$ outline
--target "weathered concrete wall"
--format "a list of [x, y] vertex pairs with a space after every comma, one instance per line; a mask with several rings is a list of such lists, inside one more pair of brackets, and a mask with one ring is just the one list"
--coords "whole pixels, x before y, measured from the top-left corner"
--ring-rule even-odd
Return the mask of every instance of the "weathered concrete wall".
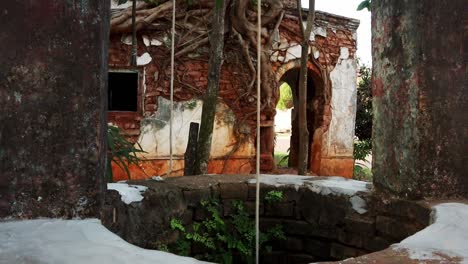
[[[429, 224], [431, 209], [424, 203], [387, 199], [383, 203], [381, 198], [366, 189], [356, 193], [349, 186], [362, 185], [366, 183], [340, 179], [330, 182], [324, 177], [310, 177], [306, 183], [291, 175], [287, 176], [263, 176], [280, 180], [264, 180], [267, 184], [262, 183], [260, 213], [262, 231], [280, 225], [285, 233], [287, 240], [275, 241], [272, 245], [274, 250], [269, 254], [262, 256], [262, 263], [308, 263], [318, 261], [344, 259], [387, 248], [391, 244], [396, 243], [420, 230]], [[163, 182], [151, 181], [134, 181], [130, 184], [145, 185], [149, 189], [141, 195], [145, 198], [140, 202], [134, 202], [128, 205], [123, 203], [119, 194], [115, 191], [109, 191], [103, 215], [103, 223], [110, 229], [128, 241], [142, 247], [155, 248], [162, 244], [170, 244], [178, 240], [178, 234], [169, 228], [171, 219], [179, 219], [186, 225], [205, 220], [209, 214], [200, 203], [203, 200], [215, 199], [219, 201], [221, 214], [228, 219], [233, 213], [232, 201], [243, 201], [248, 212], [254, 214], [255, 186], [251, 176], [232, 175], [228, 177], [211, 175], [213, 176], [181, 177], [169, 178]], [[283, 198], [280, 202], [272, 204], [264, 201], [265, 196], [270, 190], [283, 191]], [[201, 254], [200, 246], [191, 248]]]
[[[154, 115], [148, 117], [142, 120], [141, 125], [141, 132], [137, 141], [145, 152], [139, 155], [142, 160], [141, 164], [142, 170], [134, 166], [130, 167], [132, 179], [142, 179], [155, 175], [165, 175], [169, 167], [170, 152], [169, 147], [170, 130], [169, 126], [170, 112], [170, 101], [162, 97], [158, 97], [158, 108]], [[236, 144], [234, 127], [235, 123], [235, 115], [224, 103], [220, 102], [217, 107], [215, 118], [212, 140], [211, 152], [212, 166], [216, 168], [211, 168], [210, 173], [223, 173], [224, 165], [225, 161], [230, 154], [236, 159], [231, 159], [227, 165], [232, 168], [226, 171], [231, 173], [235, 172], [242, 173], [250, 173], [251, 169], [250, 162], [251, 157], [255, 155], [253, 143], [251, 140], [247, 140], [234, 149]], [[173, 122], [173, 167], [172, 176], [180, 176], [183, 171], [184, 165], [184, 155], [187, 147], [189, 131], [189, 126], [191, 122], [200, 123], [203, 103], [201, 100], [192, 99], [187, 101], [179, 101], [174, 103]], [[122, 170], [115, 165], [113, 177], [115, 181], [128, 179], [128, 175]]]
[[373, 164], [375, 185], [381, 189], [403, 196], [414, 197], [431, 197], [468, 196], [468, 191], [466, 135], [468, 121], [467, 108], [466, 36], [462, 33], [466, 31], [467, 24], [463, 10], [466, 10], [466, 1], [458, 0], [448, 2], [442, 1], [395, 1], [379, 0], [373, 2], [372, 20], [373, 42], [373, 78], [372, 82], [374, 115], [373, 138]]
[[37, 217], [98, 217], [103, 194], [106, 150], [106, 118], [105, 107], [106, 103], [109, 14], [109, 3], [105, 1], [84, 1], [76, 2], [52, 0], [42, 1], [4, 1], [0, 10], [0, 41], [2, 45], [0, 59], [0, 217], [32, 218]]

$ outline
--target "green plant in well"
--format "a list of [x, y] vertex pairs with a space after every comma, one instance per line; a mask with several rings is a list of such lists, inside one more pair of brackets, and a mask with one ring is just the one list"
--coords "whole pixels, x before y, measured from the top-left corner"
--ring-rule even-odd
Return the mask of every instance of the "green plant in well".
[[[171, 219], [171, 229], [179, 231], [182, 237], [172, 247], [174, 253], [185, 255], [189, 254], [191, 245], [195, 243], [203, 247], [205, 253], [201, 255], [195, 255], [194, 257], [204, 260], [227, 264], [233, 263], [235, 255], [239, 257], [243, 263], [254, 263], [255, 256], [255, 222], [246, 211], [244, 203], [236, 200], [231, 202], [233, 211], [229, 216], [223, 217], [221, 213], [221, 205], [218, 200], [201, 201], [203, 208], [207, 211], [209, 216], [201, 222], [196, 222], [187, 228], [177, 219]], [[262, 250], [271, 251], [271, 247], [267, 244], [274, 239], [286, 239], [281, 226], [278, 225], [268, 231], [260, 233], [260, 247]], [[277, 191], [273, 191], [267, 194], [271, 202], [276, 202], [282, 200], [282, 193]]]
[[283, 192], [281, 191], [273, 191], [275, 190], [268, 192], [265, 197], [265, 200], [270, 203], [272, 203], [279, 202], [283, 200]]
[[107, 135], [108, 145], [107, 173], [109, 182], [113, 182], [113, 176], [111, 164], [113, 162], [124, 171], [127, 175], [129, 179], [131, 178], [130, 174], [129, 167], [132, 164], [139, 166], [140, 159], [137, 154], [140, 153], [144, 153], [139, 143], [134, 144], [126, 139], [123, 132], [119, 127], [112, 125], [108, 125]]

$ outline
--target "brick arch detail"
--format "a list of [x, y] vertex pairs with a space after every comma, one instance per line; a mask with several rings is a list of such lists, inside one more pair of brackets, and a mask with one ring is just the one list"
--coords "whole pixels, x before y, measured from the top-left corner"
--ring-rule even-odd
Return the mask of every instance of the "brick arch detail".
[[[323, 135], [328, 129], [331, 119], [331, 112], [330, 108], [331, 94], [332, 96], [329, 74], [324, 68], [321, 69], [317, 61], [312, 62], [313, 58], [310, 58], [307, 64], [307, 69], [313, 73], [312, 79], [314, 80], [314, 84], [319, 91], [319, 93], [322, 98], [323, 109], [322, 109], [319, 123], [315, 126], [312, 137], [313, 137], [312, 143], [309, 147], [309, 170], [313, 173], [320, 174], [321, 169], [322, 149]], [[292, 60], [282, 65], [275, 70], [275, 76], [278, 83], [287, 71], [297, 68], [300, 68], [301, 63], [299, 59]], [[278, 87], [275, 89], [279, 89], [279, 85]]]

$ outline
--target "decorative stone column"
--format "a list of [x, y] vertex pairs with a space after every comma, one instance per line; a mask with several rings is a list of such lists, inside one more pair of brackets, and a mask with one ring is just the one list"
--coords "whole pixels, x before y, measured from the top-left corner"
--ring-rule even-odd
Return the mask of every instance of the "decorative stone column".
[[412, 1], [376, 0], [372, 3], [373, 80], [372, 81], [374, 114], [373, 147], [373, 162], [374, 182], [377, 187], [403, 197], [417, 198], [430, 197], [468, 197], [468, 186], [467, 127], [468, 123], [466, 29], [466, 1], [461, 0], [447, 1]]
[[27, 1], [13, 0], [3, 2], [0, 8], [0, 61], [0, 217], [34, 218], [39, 217], [98, 217], [105, 183], [107, 74], [109, 17], [110, 10], [109, 1], [71, 1], [55, 0]]

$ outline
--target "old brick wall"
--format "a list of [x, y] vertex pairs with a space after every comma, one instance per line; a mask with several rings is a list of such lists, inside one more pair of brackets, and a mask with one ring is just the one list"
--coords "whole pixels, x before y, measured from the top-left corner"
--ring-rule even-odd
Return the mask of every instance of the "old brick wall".
[[99, 217], [104, 188], [106, 151], [106, 113], [107, 49], [109, 30], [109, 3], [105, 1], [87, 1], [75, 2], [52, 0], [42, 1], [11, 1], [3, 2], [0, 12], [0, 38], [2, 45], [0, 59], [0, 217], [34, 218], [39, 217]]
[[[356, 195], [367, 201], [366, 213], [358, 213], [352, 206], [349, 195], [323, 194], [305, 186], [286, 185], [277, 187], [262, 184], [260, 212], [260, 223], [263, 231], [280, 224], [288, 239], [273, 242], [273, 252], [262, 257], [264, 263], [308, 263], [317, 261], [336, 260], [357, 256], [387, 248], [391, 244], [396, 243], [429, 225], [431, 209], [427, 204], [400, 200], [384, 199], [373, 193], [360, 193]], [[168, 179], [164, 182], [148, 181], [135, 181], [130, 183], [147, 186], [149, 189], [144, 193], [142, 202], [135, 202], [129, 205], [122, 203], [117, 192], [110, 190], [103, 215], [103, 223], [111, 230], [115, 232], [131, 243], [147, 248], [156, 248], [160, 245], [174, 243], [178, 238], [178, 234], [170, 229], [170, 219], [179, 219], [186, 225], [206, 219], [208, 214], [199, 201], [215, 199], [220, 202], [222, 216], [230, 216], [233, 212], [232, 201], [236, 200], [243, 201], [249, 213], [254, 214], [255, 184], [247, 182], [252, 176], [237, 176], [225, 177], [219, 176], [180, 177]], [[278, 203], [268, 203], [264, 201], [265, 194], [272, 190], [283, 192], [283, 199]]]
[[373, 73], [372, 82], [374, 115], [373, 138], [373, 168], [375, 185], [381, 189], [401, 196], [414, 198], [429, 197], [468, 197], [468, 191], [466, 135], [468, 121], [466, 111], [468, 103], [466, 69], [466, 35], [459, 33], [466, 31], [466, 5], [466, 1], [450, 1], [450, 4], [438, 1], [421, 2], [417, 1], [374, 1], [372, 17], [373, 45]]
[[[321, 12], [317, 12], [315, 36], [311, 41], [311, 60], [318, 56], [309, 67], [318, 88], [314, 99], [316, 106], [314, 117], [315, 122], [311, 128], [314, 139], [311, 148], [311, 170], [322, 175], [340, 175], [351, 177], [353, 172], [352, 145], [335, 144], [327, 133], [332, 119], [331, 98], [333, 86], [329, 76], [338, 63], [341, 50], [345, 48], [349, 59], [354, 61], [356, 46], [356, 30], [358, 21]], [[135, 142], [141, 134], [141, 122], [158, 112], [158, 101], [160, 97], [169, 99], [170, 61], [170, 37], [168, 28], [162, 25], [161, 28], [138, 33], [138, 56], [148, 53], [152, 59], [148, 64], [137, 66], [140, 74], [139, 109], [135, 113], [109, 112], [109, 121], [116, 124], [125, 130]], [[235, 36], [230, 36], [226, 39], [225, 50], [225, 60], [222, 68], [220, 84], [220, 100], [234, 112], [236, 119], [235, 132], [226, 140], [235, 143], [241, 135], [249, 146], [254, 147], [255, 137], [255, 96], [243, 96], [250, 80], [250, 74], [242, 53], [242, 49]], [[177, 56], [175, 67], [175, 101], [183, 101], [199, 98], [203, 95], [207, 81], [209, 46], [205, 45], [186, 55]], [[299, 66], [300, 54], [290, 51], [296, 49], [300, 39], [298, 20], [294, 10], [286, 10], [286, 14], [279, 28], [280, 38], [279, 42], [274, 44], [270, 59], [278, 81], [286, 71]], [[237, 152], [231, 155], [228, 166], [224, 166], [225, 158], [213, 160], [210, 164], [210, 173], [250, 173], [254, 167], [254, 155]], [[116, 34], [111, 36], [109, 67], [113, 69], [129, 69], [131, 46], [129, 35]], [[270, 132], [274, 129], [274, 114], [263, 111], [262, 116], [262, 143], [262, 147], [270, 153], [262, 153], [262, 170], [271, 171], [274, 167], [271, 151], [274, 142]], [[141, 164], [151, 173], [164, 174], [167, 167], [167, 156], [157, 159], [151, 158]], [[137, 169], [132, 169], [135, 178], [144, 178], [149, 177]], [[341, 155], [328, 150], [340, 149], [341, 146], [347, 152]], [[355, 130], [343, 132], [337, 132], [353, 138]], [[183, 160], [177, 160], [177, 168], [183, 168]], [[349, 120], [354, 121], [354, 112], [351, 111]], [[126, 177], [117, 170], [116, 174]], [[280, 86], [271, 88], [277, 90]]]
[[[311, 37], [311, 48], [309, 57], [310, 61], [308, 67], [315, 86], [315, 93], [309, 103], [308, 109], [312, 109], [314, 124], [309, 126], [309, 133], [312, 137], [309, 158], [310, 170], [320, 175], [338, 175], [352, 178], [354, 163], [352, 138], [354, 134], [354, 125], [355, 109], [353, 105], [348, 106], [349, 102], [353, 102], [352, 94], [341, 95], [344, 90], [336, 90], [333, 81], [330, 76], [335, 68], [344, 58], [350, 60], [353, 66], [356, 52], [357, 40], [356, 30], [360, 21], [322, 12], [316, 12], [315, 27]], [[279, 29], [280, 42], [273, 46], [273, 51], [270, 57], [278, 80], [290, 70], [300, 68], [300, 30], [295, 9], [288, 9]], [[347, 114], [338, 122], [332, 122], [333, 112], [338, 113], [343, 112]], [[346, 88], [352, 91], [355, 90], [355, 81], [347, 81], [341, 80], [347, 84]], [[334, 135], [339, 135], [347, 139], [344, 146], [341, 141], [330, 137]], [[332, 106], [332, 97], [334, 93], [337, 99], [341, 97], [348, 101], [339, 101]], [[346, 52], [347, 56], [343, 57], [340, 52]], [[355, 79], [353, 72], [350, 80]], [[344, 78], [344, 75], [337, 78]]]

